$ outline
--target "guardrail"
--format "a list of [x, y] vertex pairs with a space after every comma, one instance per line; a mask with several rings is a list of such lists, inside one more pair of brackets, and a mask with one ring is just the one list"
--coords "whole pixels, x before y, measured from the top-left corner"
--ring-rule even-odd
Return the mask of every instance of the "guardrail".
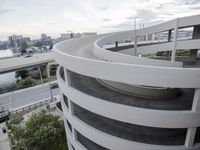
[[26, 105], [12, 110], [8, 110], [0, 112], [0, 121], [5, 120], [11, 117], [14, 117], [18, 115], [22, 115], [38, 108], [46, 105], [55, 101], [57, 101], [57, 99], [58, 98], [54, 97], [53, 98], [42, 100], [41, 101]]
[[[15, 58], [24, 57], [28, 54], [21, 54], [13, 53], [13, 55], [11, 56], [0, 57], [0, 60], [3, 59]], [[41, 51], [37, 51], [33, 53], [30, 53], [31, 56], [39, 54], [51, 53], [52, 52], [52, 48], [51, 50], [42, 52]]]

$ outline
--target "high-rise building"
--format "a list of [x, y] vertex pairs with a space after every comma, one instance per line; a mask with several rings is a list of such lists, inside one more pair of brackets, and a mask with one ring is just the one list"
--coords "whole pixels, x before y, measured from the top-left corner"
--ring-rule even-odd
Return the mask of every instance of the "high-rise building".
[[[168, 150], [200, 150], [200, 63], [200, 59], [197, 52], [200, 47], [200, 15], [198, 15], [172, 20], [162, 24], [134, 31], [126, 31], [115, 33], [84, 37], [66, 41], [56, 44], [54, 47], [55, 60], [60, 66], [57, 71], [57, 78], [61, 92], [60, 96], [62, 105], [69, 150]], [[114, 44], [118, 41], [128, 41], [139, 36], [155, 35], [160, 32], [168, 32], [167, 41], [148, 41], [148, 38], [144, 38], [144, 41], [135, 41], [131, 42], [132, 45], [122, 45]], [[181, 40], [178, 39], [179, 29], [187, 28], [193, 26], [193, 34], [191, 39]], [[169, 51], [165, 57], [154, 57], [151, 59], [145, 55], [155, 53]], [[184, 56], [176, 56], [176, 50], [188, 50], [190, 55]], [[113, 44], [113, 48], [105, 49], [107, 44]]]
[[18, 46], [20, 42], [23, 38], [23, 36], [21, 35], [13, 35], [8, 37], [8, 42], [10, 47], [13, 48], [20, 47]]
[[23, 51], [24, 45], [23, 47], [24, 43], [29, 42], [30, 42], [30, 37], [24, 37], [21, 35], [11, 35], [13, 36], [9, 36], [8, 39], [8, 47], [12, 49], [13, 51], [14, 52], [21, 53], [22, 49]]

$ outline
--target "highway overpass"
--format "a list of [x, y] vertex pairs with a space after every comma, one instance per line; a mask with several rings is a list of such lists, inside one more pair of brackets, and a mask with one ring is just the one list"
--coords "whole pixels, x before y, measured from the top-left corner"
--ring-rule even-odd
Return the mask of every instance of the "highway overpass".
[[40, 54], [34, 55], [31, 57], [22, 57], [12, 58], [4, 59], [0, 59], [0, 74], [1, 74], [18, 70], [20, 70], [31, 67], [40, 66], [45, 66], [49, 64], [50, 63], [54, 63], [53, 54], [51, 53], [43, 53], [45, 54]]

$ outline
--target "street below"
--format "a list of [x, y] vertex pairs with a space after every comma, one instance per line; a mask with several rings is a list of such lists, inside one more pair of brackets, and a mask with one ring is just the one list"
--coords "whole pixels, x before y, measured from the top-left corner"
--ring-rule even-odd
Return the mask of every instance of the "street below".
[[[51, 98], [53, 94], [53, 96], [55, 96], [59, 94], [59, 88], [56, 88], [52, 89], [51, 90], [49, 82], [44, 84], [40, 85], [29, 88], [24, 89], [12, 92], [7, 93], [0, 95], [0, 106], [1, 104], [0, 112], [3, 111], [15, 109], [19, 107], [20, 107], [33, 103], [40, 101], [44, 99]], [[53, 83], [55, 83], [54, 81]], [[51, 93], [52, 91], [52, 95]]]

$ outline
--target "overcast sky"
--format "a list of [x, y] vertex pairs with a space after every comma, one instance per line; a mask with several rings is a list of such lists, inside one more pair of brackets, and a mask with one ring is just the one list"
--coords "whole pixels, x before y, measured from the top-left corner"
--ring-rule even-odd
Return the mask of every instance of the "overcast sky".
[[114, 31], [124, 30], [128, 30], [133, 28], [133, 18], [136, 17], [138, 24], [142, 23], [146, 26], [156, 24], [179, 17], [200, 14], [200, 0], [123, 0], [54, 0], [0, 0], [0, 40], [6, 39], [8, 35], [15, 34], [20, 34], [28, 36], [32, 38], [36, 38], [40, 36], [40, 34], [44, 32], [53, 37], [58, 37], [60, 33], [69, 32], [69, 31], [78, 32], [95, 32], [102, 33]]

